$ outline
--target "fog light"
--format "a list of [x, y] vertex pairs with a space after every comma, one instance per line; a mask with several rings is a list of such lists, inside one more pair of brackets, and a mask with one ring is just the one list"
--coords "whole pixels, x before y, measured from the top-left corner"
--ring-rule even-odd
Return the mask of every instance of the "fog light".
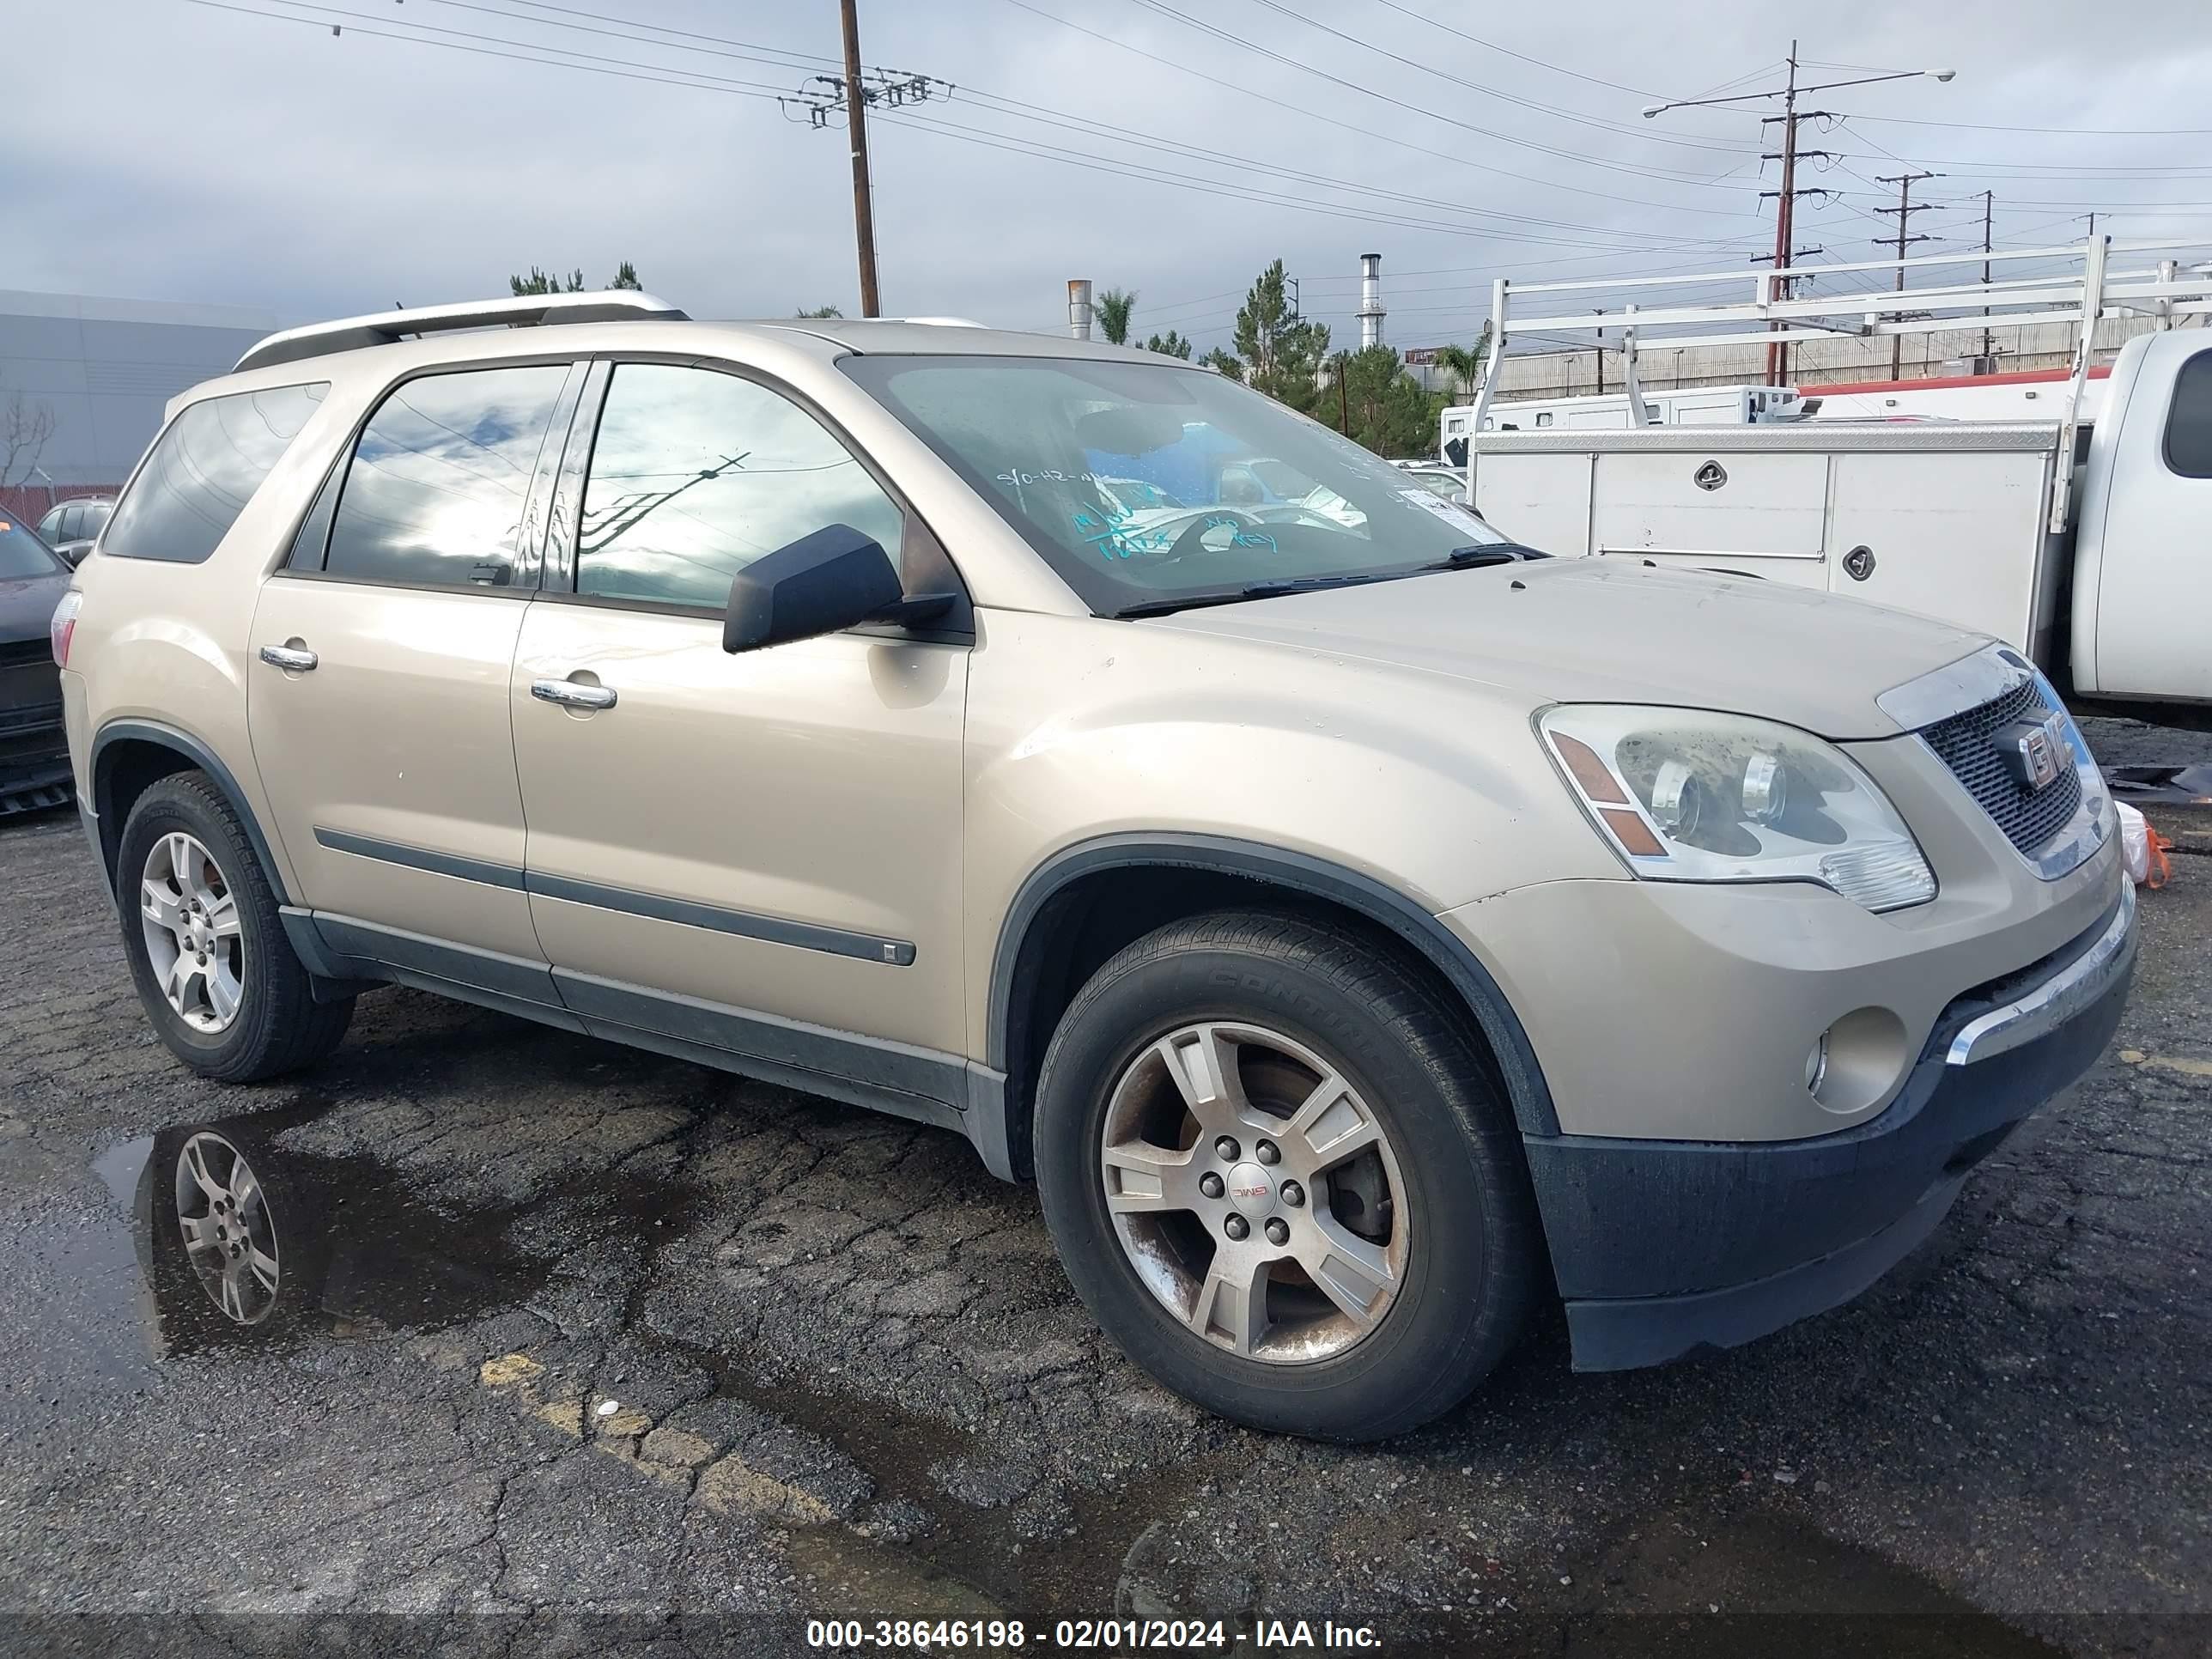
[[1805, 1070], [1805, 1085], [1808, 1092], [1817, 1094], [1826, 1076], [1829, 1060], [1829, 1034], [1824, 1030], [1808, 1055]]

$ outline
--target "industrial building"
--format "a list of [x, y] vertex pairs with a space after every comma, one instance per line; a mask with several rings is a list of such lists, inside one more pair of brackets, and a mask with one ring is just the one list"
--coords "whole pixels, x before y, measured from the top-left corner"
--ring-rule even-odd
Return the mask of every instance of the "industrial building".
[[160, 427], [167, 401], [195, 383], [228, 371], [248, 346], [280, 325], [274, 313], [246, 307], [100, 298], [0, 289], [0, 507], [30, 517], [57, 499], [79, 494], [109, 493], [118, 488]]

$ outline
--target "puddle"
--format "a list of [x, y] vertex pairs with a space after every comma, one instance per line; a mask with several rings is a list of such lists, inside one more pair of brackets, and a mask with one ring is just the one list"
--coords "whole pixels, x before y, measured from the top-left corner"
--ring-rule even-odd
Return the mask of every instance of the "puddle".
[[132, 1205], [138, 1178], [154, 1146], [154, 1137], [143, 1135], [120, 1143], [99, 1156], [93, 1164], [93, 1170], [118, 1206], [128, 1211]]
[[[127, 1226], [75, 1227], [53, 1252], [58, 1274], [97, 1284], [100, 1332], [88, 1334], [111, 1377], [142, 1376], [146, 1360], [303, 1336], [343, 1336], [356, 1328], [441, 1326], [526, 1300], [543, 1281], [548, 1265], [510, 1249], [505, 1241], [514, 1210], [486, 1207], [448, 1214], [414, 1198], [404, 1176], [370, 1157], [318, 1155], [289, 1147], [285, 1133], [324, 1114], [328, 1103], [307, 1097], [289, 1108], [180, 1126], [125, 1141], [100, 1154], [92, 1167], [127, 1220]], [[135, 1326], [136, 1341], [118, 1340], [118, 1326]]]

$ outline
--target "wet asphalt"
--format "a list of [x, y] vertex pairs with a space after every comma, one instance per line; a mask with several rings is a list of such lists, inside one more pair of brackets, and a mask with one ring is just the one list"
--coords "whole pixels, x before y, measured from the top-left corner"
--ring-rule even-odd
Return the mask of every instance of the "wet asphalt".
[[[808, 1619], [1023, 1620], [1030, 1651], [1055, 1651], [1056, 1621], [1152, 1614], [1223, 1621], [1223, 1652], [1256, 1652], [1261, 1620], [1366, 1627], [1393, 1653], [2200, 1654], [2212, 1643], [2212, 857], [2182, 854], [2172, 885], [2145, 898], [2137, 988], [2118, 1041], [2081, 1089], [1985, 1164], [1934, 1240], [1856, 1304], [1745, 1349], [1655, 1372], [1576, 1376], [1556, 1315], [1540, 1321], [1489, 1386], [1437, 1425], [1387, 1446], [1346, 1450], [1258, 1435], [1206, 1418], [1149, 1382], [1100, 1337], [1060, 1274], [1031, 1191], [993, 1182], [957, 1137], [399, 989], [365, 997], [345, 1045], [312, 1073], [231, 1089], [194, 1079], [150, 1036], [72, 813], [0, 823], [0, 1222], [14, 1248], [0, 1297], [0, 1652], [803, 1653]], [[244, 1324], [218, 1306], [181, 1248], [175, 1176], [186, 1142], [244, 1153], [266, 1190], [281, 1289]], [[2091, 741], [2139, 763], [2203, 758], [2212, 739], [2106, 729]]]

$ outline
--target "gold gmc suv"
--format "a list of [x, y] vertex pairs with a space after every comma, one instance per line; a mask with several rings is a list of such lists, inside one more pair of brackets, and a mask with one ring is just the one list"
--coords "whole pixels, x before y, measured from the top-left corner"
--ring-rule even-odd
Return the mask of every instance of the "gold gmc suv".
[[1504, 1352], [1535, 1300], [1563, 1300], [1578, 1368], [1631, 1367], [1744, 1341], [1855, 1295], [1935, 1228], [1974, 1164], [2094, 1061], [2118, 1022], [2134, 963], [2133, 902], [2100, 775], [2050, 684], [2008, 649], [1936, 623], [1771, 582], [1650, 568], [1632, 558], [1546, 559], [1318, 424], [1211, 371], [1137, 351], [943, 322], [699, 324], [647, 295], [578, 295], [363, 317], [270, 337], [228, 375], [180, 395], [53, 620], [77, 793], [148, 1016], [183, 1063], [216, 1080], [262, 1079], [330, 1052], [359, 993], [392, 981], [957, 1130], [1000, 1176], [1034, 1180], [1071, 1281], [1109, 1334], [1165, 1384], [1245, 1423], [1346, 1439], [1398, 1433], [1460, 1401]]

